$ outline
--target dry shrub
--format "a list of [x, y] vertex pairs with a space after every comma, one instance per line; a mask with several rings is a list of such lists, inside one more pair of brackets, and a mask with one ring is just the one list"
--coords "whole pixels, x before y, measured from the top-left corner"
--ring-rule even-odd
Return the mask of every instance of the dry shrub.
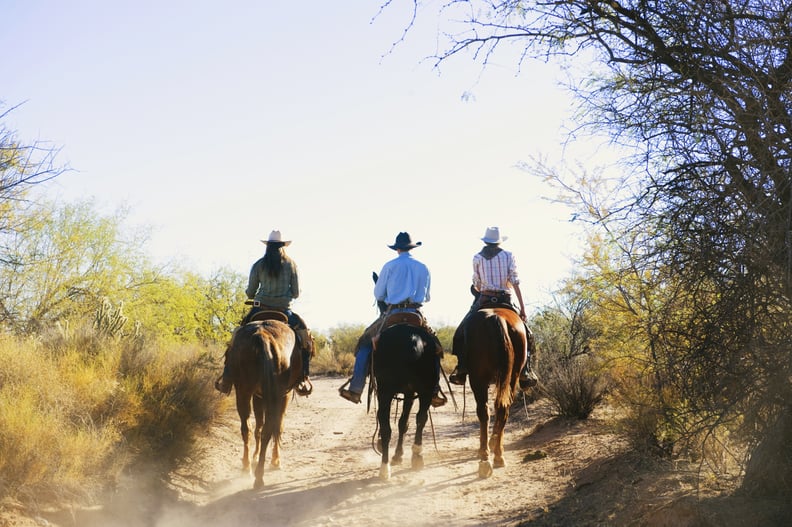
[[586, 419], [607, 394], [608, 384], [604, 375], [600, 372], [596, 361], [588, 355], [569, 358], [543, 357], [540, 379], [542, 380], [541, 391], [550, 401], [558, 415], [582, 419]]
[[127, 382], [138, 395], [140, 402], [133, 426], [129, 429], [127, 438], [143, 458], [161, 462], [163, 472], [169, 471], [182, 459], [189, 456], [197, 434], [202, 433], [224, 405], [224, 399], [217, 396], [212, 385], [217, 367], [212, 354], [200, 346], [183, 344], [171, 346], [159, 352], [138, 350], [146, 359], [145, 365], [133, 375], [128, 375]]
[[310, 370], [312, 374], [343, 374], [348, 373], [350, 366], [345, 360], [340, 360], [329, 345], [325, 345], [318, 350], [311, 361]]
[[121, 437], [112, 419], [102, 423], [95, 423], [90, 402], [85, 397], [91, 390], [72, 386], [69, 381], [74, 377], [74, 367], [71, 363], [65, 367], [36, 341], [5, 338], [0, 343], [0, 470], [4, 482], [3, 495], [29, 500], [58, 499], [89, 495], [94, 488], [95, 478], [103, 479], [109, 469], [112, 473], [117, 458], [115, 447]]
[[155, 461], [163, 475], [191, 453], [195, 438], [227, 403], [213, 391], [212, 381], [219, 371], [215, 351], [196, 345], [161, 345], [151, 342], [121, 340], [80, 329], [73, 331], [60, 331], [38, 338], [0, 337], [0, 499], [10, 497], [31, 503], [89, 498], [104, 487], [115, 483], [121, 472], [142, 461]]

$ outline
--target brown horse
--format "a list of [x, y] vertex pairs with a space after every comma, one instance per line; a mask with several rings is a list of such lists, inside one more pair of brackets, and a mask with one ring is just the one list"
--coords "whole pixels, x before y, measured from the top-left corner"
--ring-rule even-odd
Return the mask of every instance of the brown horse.
[[226, 353], [226, 360], [236, 392], [236, 405], [241, 421], [241, 432], [244, 445], [243, 460], [243, 470], [248, 472], [250, 468], [248, 419], [251, 412], [251, 400], [255, 419], [255, 449], [251, 458], [258, 457], [255, 473], [254, 490], [263, 487], [263, 475], [266, 452], [269, 442], [273, 442], [271, 466], [276, 469], [280, 466], [279, 445], [289, 394], [302, 377], [302, 355], [296, 343], [295, 333], [287, 324], [277, 320], [258, 320], [240, 327], [235, 333]]
[[[524, 365], [528, 343], [525, 325], [516, 312], [511, 309], [498, 307], [481, 309], [473, 313], [461, 323], [454, 336], [454, 352], [460, 351], [466, 353], [468, 364], [468, 378], [476, 403], [476, 411], [480, 426], [479, 466], [478, 475], [483, 478], [491, 476], [494, 468], [505, 467], [503, 455], [503, 436], [511, 405], [519, 387], [519, 374]], [[490, 385], [494, 385], [494, 420], [491, 437], [487, 441], [489, 422], [488, 393]], [[489, 458], [491, 449], [494, 456], [492, 463]]]

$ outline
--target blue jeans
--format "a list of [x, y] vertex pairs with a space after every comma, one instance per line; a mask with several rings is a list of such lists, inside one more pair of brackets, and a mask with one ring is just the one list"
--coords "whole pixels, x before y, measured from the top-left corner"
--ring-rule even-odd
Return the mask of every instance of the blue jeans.
[[372, 350], [371, 343], [367, 344], [364, 344], [359, 347], [356, 355], [352, 378], [350, 381], [349, 390], [360, 395], [363, 391], [368, 373], [370, 368], [370, 358]]

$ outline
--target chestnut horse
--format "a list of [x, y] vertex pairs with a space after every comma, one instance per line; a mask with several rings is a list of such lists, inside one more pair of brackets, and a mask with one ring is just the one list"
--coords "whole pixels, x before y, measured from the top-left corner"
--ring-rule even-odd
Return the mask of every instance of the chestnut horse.
[[[468, 378], [476, 403], [476, 411], [480, 426], [479, 463], [478, 475], [483, 478], [491, 476], [494, 468], [505, 467], [503, 455], [503, 436], [511, 405], [519, 387], [519, 374], [524, 365], [528, 343], [525, 324], [513, 309], [495, 307], [479, 309], [464, 320], [455, 333], [453, 345], [455, 354], [458, 350], [466, 354], [468, 365]], [[487, 441], [489, 422], [488, 394], [490, 385], [494, 385], [494, 420], [491, 437]], [[491, 449], [493, 454], [493, 462], [489, 458]]]
[[254, 490], [263, 487], [263, 475], [266, 452], [269, 442], [273, 443], [271, 465], [275, 470], [280, 466], [279, 444], [283, 426], [283, 421], [290, 393], [302, 377], [302, 355], [296, 343], [295, 333], [286, 323], [276, 320], [256, 320], [237, 329], [226, 352], [226, 360], [236, 392], [236, 404], [241, 422], [241, 432], [244, 445], [243, 458], [243, 471], [250, 471], [248, 419], [251, 412], [251, 400], [255, 419], [255, 448], [251, 458], [258, 457], [255, 473]]
[[391, 476], [391, 462], [389, 462], [389, 444], [392, 434], [390, 419], [391, 402], [397, 394], [404, 394], [402, 414], [398, 422], [398, 439], [392, 462], [397, 465], [402, 462], [404, 437], [408, 428], [409, 415], [415, 398], [420, 402], [416, 418], [416, 429], [412, 449], [411, 468], [416, 469], [423, 468], [422, 445], [422, 437], [438, 375], [435, 356], [438, 351], [434, 340], [423, 327], [407, 324], [396, 324], [381, 332], [376, 349], [373, 353], [373, 369], [378, 403], [377, 418], [380, 429], [381, 451], [380, 479], [387, 480]]

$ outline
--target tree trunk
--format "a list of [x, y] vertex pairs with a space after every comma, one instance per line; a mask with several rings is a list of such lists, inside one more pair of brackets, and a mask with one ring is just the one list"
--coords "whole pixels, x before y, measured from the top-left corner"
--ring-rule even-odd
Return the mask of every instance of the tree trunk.
[[754, 497], [767, 497], [780, 498], [792, 495], [792, 408], [787, 407], [781, 414], [775, 424], [768, 429], [763, 439], [752, 452], [746, 470], [740, 493]]

